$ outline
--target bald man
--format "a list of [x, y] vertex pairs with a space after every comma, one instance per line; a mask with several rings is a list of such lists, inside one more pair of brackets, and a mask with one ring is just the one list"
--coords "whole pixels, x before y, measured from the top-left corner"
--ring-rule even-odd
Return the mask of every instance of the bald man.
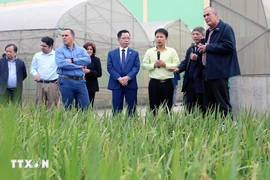
[[236, 42], [234, 32], [231, 26], [219, 19], [218, 15], [216, 11], [213, 7], [208, 7], [204, 9], [203, 16], [206, 23], [209, 27], [206, 32], [205, 44], [199, 44], [199, 52], [202, 53], [202, 60], [204, 71], [205, 78], [204, 87], [204, 104], [206, 111], [215, 109], [219, 108], [219, 110], [225, 118], [231, 112], [232, 108], [230, 102], [229, 89], [228, 84], [228, 80], [230, 77], [240, 75], [240, 69], [236, 49]]

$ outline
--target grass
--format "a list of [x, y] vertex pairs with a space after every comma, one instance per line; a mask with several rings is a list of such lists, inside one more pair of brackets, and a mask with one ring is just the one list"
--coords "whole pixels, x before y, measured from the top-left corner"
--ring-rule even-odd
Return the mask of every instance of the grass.
[[[121, 114], [114, 117], [107, 113], [100, 117], [97, 113], [90, 110], [84, 113], [73, 110], [67, 112], [60, 107], [47, 111], [42, 106], [39, 110], [33, 105], [21, 107], [8, 106], [0, 108], [0, 169], [1, 179], [91, 179], [118, 179], [122, 180], [129, 179], [201, 179], [205, 180], [212, 179], [260, 179], [270, 179], [269, 157], [270, 153], [270, 122], [267, 113], [259, 115], [250, 111], [243, 111], [236, 119], [237, 125], [228, 118], [215, 120], [211, 114], [204, 118], [196, 111], [192, 114], [187, 114], [180, 112], [167, 116], [164, 112], [160, 112], [156, 118], [149, 114], [130, 117]], [[49, 168], [34, 168], [30, 169], [22, 168], [12, 168], [10, 159], [42, 160], [49, 159]], [[222, 130], [222, 123], [225, 123], [226, 129]]]

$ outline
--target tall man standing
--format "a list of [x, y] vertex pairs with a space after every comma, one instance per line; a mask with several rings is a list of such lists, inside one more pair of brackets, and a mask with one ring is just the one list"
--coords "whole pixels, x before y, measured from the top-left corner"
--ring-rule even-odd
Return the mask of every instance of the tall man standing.
[[204, 9], [203, 15], [205, 20], [209, 28], [206, 32], [206, 44], [199, 44], [199, 52], [204, 53], [202, 56], [202, 62], [205, 69], [204, 98], [204, 104], [207, 109], [212, 108], [220, 108], [221, 113], [225, 116], [229, 113], [231, 113], [232, 108], [230, 102], [229, 90], [228, 83], [228, 78], [233, 76], [240, 75], [240, 71], [236, 49], [236, 42], [234, 32], [231, 26], [219, 19], [216, 10], [212, 7], [208, 7]]
[[23, 81], [27, 76], [26, 67], [24, 61], [16, 57], [17, 52], [18, 48], [15, 44], [9, 44], [5, 47], [5, 51], [6, 57], [1, 58], [0, 61], [0, 104], [5, 104], [9, 102], [10, 101], [11, 102], [20, 104], [22, 99]]
[[62, 101], [67, 109], [71, 108], [74, 99], [78, 106], [83, 110], [87, 108], [90, 103], [86, 85], [86, 81], [85, 81], [83, 68], [88, 65], [91, 61], [91, 59], [84, 48], [74, 44], [75, 34], [73, 30], [66, 27], [62, 32], [63, 45], [56, 49], [55, 55], [56, 63], [58, 67], [56, 72], [59, 74], [58, 81], [59, 86], [62, 97]]
[[130, 42], [130, 32], [126, 30], [122, 30], [117, 33], [118, 40], [120, 47], [110, 51], [107, 58], [107, 69], [110, 75], [108, 86], [108, 89], [112, 90], [112, 94], [113, 112], [114, 116], [117, 112], [121, 112], [123, 109], [123, 105], [124, 95], [128, 106], [128, 114], [130, 115], [134, 113], [136, 109], [137, 99], [137, 91], [138, 87], [137, 83], [136, 76], [139, 71], [140, 67], [140, 63], [139, 56], [138, 52], [128, 47]]
[[179, 64], [179, 58], [177, 53], [175, 49], [166, 46], [168, 35], [168, 30], [161, 28], [155, 31], [155, 37], [156, 47], [147, 50], [142, 63], [142, 68], [149, 71], [150, 81], [149, 80], [148, 92], [151, 112], [152, 110], [155, 116], [157, 111], [157, 110], [162, 103], [166, 109], [171, 110], [173, 102], [173, 98], [174, 86], [172, 80], [174, 76], [173, 72], [168, 71], [169, 68], [176, 68]]
[[54, 40], [50, 37], [43, 37], [41, 40], [41, 52], [36, 53], [33, 58], [32, 63], [30, 70], [30, 73], [34, 76], [34, 81], [38, 82], [36, 84], [36, 104], [39, 105], [42, 103], [45, 103], [47, 109], [54, 105], [56, 106], [58, 102], [60, 94], [58, 88], [57, 81], [58, 75], [56, 72], [57, 66], [55, 62], [55, 52], [53, 49]]

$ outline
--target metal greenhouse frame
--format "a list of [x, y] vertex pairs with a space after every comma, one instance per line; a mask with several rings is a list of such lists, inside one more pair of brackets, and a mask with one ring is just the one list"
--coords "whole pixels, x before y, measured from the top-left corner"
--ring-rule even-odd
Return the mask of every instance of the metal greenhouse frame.
[[[55, 48], [62, 45], [61, 30], [66, 27], [74, 29], [76, 38], [76, 44], [82, 45], [87, 41], [91, 41], [95, 43], [97, 48], [97, 56], [100, 57], [103, 69], [103, 76], [99, 79], [100, 91], [97, 95], [97, 105], [100, 98], [108, 104], [107, 98], [110, 100], [111, 92], [107, 90], [108, 76], [106, 69], [106, 59], [108, 51], [118, 46], [117, 32], [122, 29], [126, 29], [130, 31], [132, 40], [130, 46], [139, 51], [141, 59], [148, 48], [153, 47], [146, 32], [138, 21], [120, 1], [116, 0], [57, 0], [37, 3], [0, 8], [1, 25], [0, 34], [0, 46], [3, 51], [5, 46], [10, 43], [15, 43], [18, 47], [18, 57], [25, 60], [28, 70], [31, 64], [32, 58], [35, 53], [40, 51], [40, 41], [42, 37], [47, 36], [53, 37], [55, 41]], [[182, 21], [172, 21], [172, 23], [163, 25], [169, 30], [174, 40], [181, 41], [184, 36], [185, 42], [189, 42], [186, 47], [182, 41], [180, 47], [176, 47], [176, 49], [180, 48], [180, 55], [185, 51], [190, 44], [191, 38], [189, 30], [184, 26]], [[143, 99], [147, 97], [148, 75], [141, 70], [138, 75], [139, 85], [139, 99]], [[30, 73], [28, 73], [28, 77], [24, 83], [24, 96], [33, 96], [35, 93], [35, 83]], [[177, 23], [181, 25], [179, 30]]]
[[238, 55], [242, 75], [232, 79], [231, 94], [231, 100], [236, 109], [240, 107], [248, 108], [252, 107], [261, 112], [267, 110], [270, 104], [270, 27], [270, 1], [268, 0], [227, 0], [211, 0], [210, 3], [217, 11], [220, 18], [231, 25], [234, 29], [236, 38]]

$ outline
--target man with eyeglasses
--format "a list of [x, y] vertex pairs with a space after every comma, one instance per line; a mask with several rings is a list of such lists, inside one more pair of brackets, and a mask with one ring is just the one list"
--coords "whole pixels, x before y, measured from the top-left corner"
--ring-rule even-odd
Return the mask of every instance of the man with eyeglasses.
[[62, 32], [62, 37], [63, 45], [56, 49], [56, 54], [55, 56], [57, 67], [58, 65], [57, 72], [59, 74], [58, 81], [59, 86], [62, 97], [62, 101], [64, 104], [66, 109], [71, 109], [74, 99], [76, 103], [76, 107], [78, 107], [82, 110], [86, 110], [89, 107], [90, 103], [83, 69], [86, 66], [91, 63], [91, 58], [83, 47], [74, 44], [75, 34], [73, 30], [69, 28], [65, 28]]
[[118, 32], [117, 36], [120, 47], [110, 51], [107, 57], [107, 69], [110, 75], [108, 85], [108, 89], [112, 90], [113, 114], [120, 113], [123, 109], [123, 104], [124, 96], [128, 106], [128, 114], [133, 116], [136, 110], [137, 98], [137, 90], [138, 88], [136, 76], [140, 68], [140, 64], [139, 55], [137, 51], [132, 49], [128, 47], [130, 43], [130, 32], [126, 30], [122, 30]]
[[51, 108], [53, 105], [57, 106], [59, 99], [60, 95], [57, 82], [58, 76], [56, 72], [57, 68], [57, 66], [55, 62], [55, 52], [53, 49], [54, 40], [50, 37], [43, 37], [41, 40], [41, 52], [36, 53], [33, 57], [32, 63], [30, 69], [30, 73], [34, 76], [34, 81], [38, 82], [36, 84], [36, 103], [39, 107], [43, 102], [45, 104], [47, 109]]

